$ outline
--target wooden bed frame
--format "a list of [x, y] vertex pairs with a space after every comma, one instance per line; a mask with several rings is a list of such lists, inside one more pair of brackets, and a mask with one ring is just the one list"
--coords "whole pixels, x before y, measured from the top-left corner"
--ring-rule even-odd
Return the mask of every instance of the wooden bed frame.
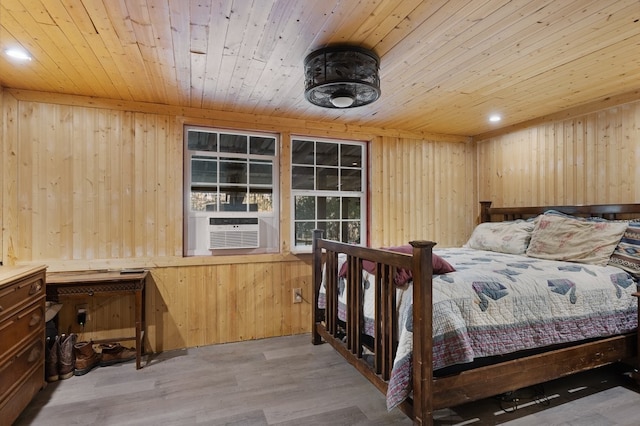
[[[428, 241], [412, 241], [413, 255], [404, 254], [358, 246], [322, 239], [322, 231], [314, 231], [313, 248], [313, 281], [314, 295], [312, 315], [312, 344], [327, 342], [381, 391], [386, 394], [398, 340], [396, 306], [392, 271], [398, 267], [411, 269], [413, 274], [413, 395], [398, 407], [414, 420], [414, 424], [433, 424], [433, 410], [450, 407], [511, 391], [620, 361], [632, 362], [635, 368], [640, 338], [634, 333], [595, 340], [479, 367], [442, 377], [434, 377], [432, 358], [432, 250], [436, 243]], [[491, 208], [491, 202], [481, 202], [481, 222], [502, 221], [533, 217], [550, 209], [577, 216], [595, 216], [613, 220], [640, 216], [640, 204], [523, 207], [519, 208]], [[377, 263], [375, 275], [375, 336], [372, 346], [373, 362], [367, 362], [363, 356], [363, 345], [365, 338], [363, 331], [364, 316], [360, 302], [363, 296], [359, 278], [362, 274], [362, 260], [369, 260]], [[347, 281], [348, 303], [345, 323], [338, 320], [337, 283], [338, 252], [347, 255]], [[318, 309], [318, 302], [323, 266], [326, 266], [326, 309]], [[634, 378], [640, 383], [637, 372]]]

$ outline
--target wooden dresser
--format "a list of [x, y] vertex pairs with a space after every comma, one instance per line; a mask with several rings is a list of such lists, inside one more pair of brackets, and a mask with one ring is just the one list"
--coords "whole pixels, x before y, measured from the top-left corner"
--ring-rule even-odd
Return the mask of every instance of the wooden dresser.
[[0, 266], [0, 423], [11, 425], [45, 383], [44, 363], [45, 355], [45, 294], [46, 266]]

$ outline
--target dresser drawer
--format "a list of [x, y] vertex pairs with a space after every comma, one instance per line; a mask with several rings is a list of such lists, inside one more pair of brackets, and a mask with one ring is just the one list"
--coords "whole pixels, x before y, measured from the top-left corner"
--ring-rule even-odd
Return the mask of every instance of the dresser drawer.
[[11, 425], [33, 398], [44, 386], [44, 365], [40, 365], [29, 374], [24, 382], [16, 387], [9, 397], [5, 400], [0, 400], [0, 424], [6, 424]]
[[44, 362], [44, 346], [43, 339], [39, 336], [35, 336], [24, 348], [0, 361], [0, 401], [4, 400], [10, 392], [27, 378], [33, 371], [41, 366]]
[[14, 352], [16, 348], [22, 347], [34, 337], [38, 337], [44, 340], [45, 306], [44, 298], [42, 300], [12, 315], [7, 317], [0, 322], [0, 351], [1, 357], [10, 352]]
[[41, 298], [45, 295], [45, 286], [43, 274], [38, 274], [25, 277], [14, 282], [0, 287], [0, 322], [7, 316]]

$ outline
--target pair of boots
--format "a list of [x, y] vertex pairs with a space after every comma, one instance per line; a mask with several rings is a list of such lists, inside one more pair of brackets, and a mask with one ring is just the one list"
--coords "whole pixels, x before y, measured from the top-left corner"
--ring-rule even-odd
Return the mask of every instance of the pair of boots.
[[101, 351], [96, 353], [92, 342], [79, 342], [74, 345], [75, 359], [75, 369], [74, 374], [78, 376], [86, 374], [98, 365], [102, 367], [135, 359], [136, 355], [135, 349], [126, 348], [119, 343], [114, 343], [100, 344], [97, 348]]
[[77, 338], [76, 334], [72, 333], [68, 335], [63, 334], [59, 336], [47, 337], [45, 347], [45, 378], [47, 382], [54, 382], [58, 380], [64, 380], [73, 376], [75, 365], [74, 346]]

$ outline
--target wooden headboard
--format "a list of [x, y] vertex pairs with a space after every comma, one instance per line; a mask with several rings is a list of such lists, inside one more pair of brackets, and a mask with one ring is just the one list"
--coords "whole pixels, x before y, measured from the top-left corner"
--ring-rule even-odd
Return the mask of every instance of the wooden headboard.
[[621, 219], [627, 219], [640, 216], [640, 204], [609, 204], [587, 205], [551, 206], [521, 207], [491, 207], [492, 201], [480, 201], [481, 209], [480, 218], [481, 222], [502, 221], [531, 218], [543, 213], [548, 210], [555, 210], [570, 215], [584, 217], [598, 217], [610, 220]]

